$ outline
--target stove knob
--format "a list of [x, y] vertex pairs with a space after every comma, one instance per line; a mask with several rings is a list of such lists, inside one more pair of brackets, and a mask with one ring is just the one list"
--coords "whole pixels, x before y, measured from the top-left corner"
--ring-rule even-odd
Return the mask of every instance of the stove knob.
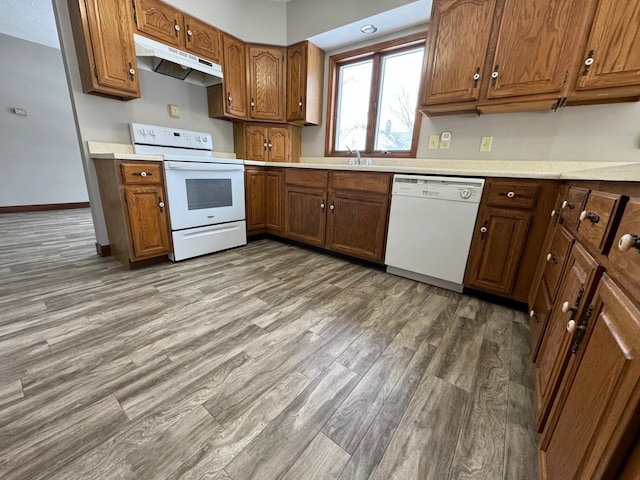
[[471, 197], [472, 193], [470, 189], [463, 189], [460, 193], [461, 198], [465, 199], [469, 199]]
[[208, 143], [209, 141], [209, 137], [205, 136], [202, 139], [203, 143]]
[[202, 140], [202, 138], [198, 135], [197, 137], [196, 135], [196, 140], [197, 142], [201, 142]]
[[157, 136], [156, 135], [155, 131], [153, 129], [151, 130], [150, 131], [150, 135], [153, 137]]
[[144, 129], [140, 129], [140, 133], [142, 136], [146, 136], [147, 134], [146, 130], [143, 128]]

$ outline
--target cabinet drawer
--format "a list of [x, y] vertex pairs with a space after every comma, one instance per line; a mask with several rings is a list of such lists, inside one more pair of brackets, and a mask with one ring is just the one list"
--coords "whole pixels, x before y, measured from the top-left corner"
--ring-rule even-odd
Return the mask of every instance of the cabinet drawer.
[[576, 187], [570, 187], [565, 200], [561, 206], [561, 218], [564, 225], [572, 229], [576, 228], [580, 214], [583, 208], [584, 203], [590, 190], [584, 188]]
[[285, 170], [285, 180], [287, 184], [292, 184], [296, 185], [323, 188], [327, 188], [328, 184], [328, 178], [329, 172], [325, 170], [313, 170], [293, 168]]
[[531, 349], [532, 361], [535, 362], [539, 348], [547, 323], [552, 304], [544, 284], [540, 284], [533, 304], [529, 313], [530, 323]]
[[620, 195], [597, 191], [591, 191], [585, 206], [579, 215], [578, 232], [581, 238], [604, 253], [609, 247], [613, 226], [613, 222], [617, 217], [618, 211], [621, 206], [622, 196]]
[[558, 226], [549, 252], [546, 253], [546, 261], [544, 269], [543, 278], [551, 299], [554, 301], [560, 279], [573, 242], [572, 236], [567, 232], [565, 228]]
[[387, 194], [390, 192], [391, 176], [387, 174], [373, 173], [331, 172], [331, 187], [335, 190], [348, 190], [363, 191], [375, 193]]
[[610, 264], [614, 266], [617, 270], [629, 280], [636, 289], [640, 291], [640, 198], [634, 198], [629, 201], [626, 207], [619, 226], [614, 238], [614, 244], [609, 255]]
[[154, 184], [161, 183], [162, 179], [161, 172], [162, 166], [161, 162], [155, 163], [148, 162], [144, 163], [122, 163], [121, 166], [122, 179], [124, 184]]
[[493, 206], [523, 208], [530, 209], [534, 207], [539, 188], [539, 185], [535, 183], [513, 182], [503, 181], [491, 181], [488, 186], [486, 194], [486, 204]]

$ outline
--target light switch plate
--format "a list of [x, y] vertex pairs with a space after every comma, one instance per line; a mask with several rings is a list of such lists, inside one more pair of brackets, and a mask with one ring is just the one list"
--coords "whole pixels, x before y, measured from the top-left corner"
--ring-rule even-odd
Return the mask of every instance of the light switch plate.
[[493, 136], [485, 136], [481, 138], [480, 151], [481, 152], [490, 152], [492, 147], [492, 144]]
[[180, 110], [179, 106], [170, 104], [169, 107], [169, 114], [171, 118], [180, 118]]
[[27, 116], [27, 110], [23, 108], [17, 107], [15, 107], [12, 109], [14, 114], [23, 116]]
[[435, 134], [431, 135], [430, 135], [429, 139], [428, 148], [430, 150], [437, 150], [439, 146], [439, 139], [440, 139], [439, 135]]

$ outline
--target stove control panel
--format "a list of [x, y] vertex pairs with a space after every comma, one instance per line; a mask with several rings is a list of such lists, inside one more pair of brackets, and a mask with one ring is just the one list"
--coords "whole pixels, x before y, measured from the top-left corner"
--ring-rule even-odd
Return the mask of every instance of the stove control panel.
[[211, 134], [204, 132], [199, 132], [145, 124], [135, 123], [131, 123], [130, 128], [132, 143], [136, 144], [157, 146], [207, 150], [213, 150], [213, 145]]

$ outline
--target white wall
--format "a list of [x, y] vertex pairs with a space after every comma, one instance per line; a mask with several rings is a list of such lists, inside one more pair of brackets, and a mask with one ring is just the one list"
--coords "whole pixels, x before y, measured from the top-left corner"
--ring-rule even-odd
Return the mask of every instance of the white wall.
[[[640, 102], [607, 105], [572, 107], [566, 107], [556, 112], [536, 112], [484, 115], [457, 115], [434, 117], [423, 116], [416, 158], [527, 160], [640, 161]], [[324, 148], [326, 125], [316, 127], [303, 128], [302, 156], [315, 157], [324, 155]], [[445, 131], [453, 133], [450, 150], [428, 150], [428, 139], [431, 134], [439, 134]], [[481, 136], [494, 136], [492, 151], [488, 153], [479, 153]], [[325, 85], [327, 85], [328, 59], [332, 55], [372, 43], [366, 42], [326, 53]], [[412, 29], [393, 36], [397, 37], [412, 33], [419, 29]], [[325, 89], [324, 114], [325, 120], [327, 103]], [[378, 38], [375, 43], [386, 40]]]
[[[86, 202], [88, 198], [66, 79], [60, 50], [0, 33], [0, 98], [0, 206], [40, 205], [45, 204]], [[12, 113], [11, 107], [27, 108], [28, 116], [19, 116]]]
[[286, 13], [287, 3], [274, 1], [268, 2], [264, 0], [164, 0], [169, 4], [202, 20], [213, 25], [222, 30], [238, 37], [247, 42], [287, 45], [287, 36]]

